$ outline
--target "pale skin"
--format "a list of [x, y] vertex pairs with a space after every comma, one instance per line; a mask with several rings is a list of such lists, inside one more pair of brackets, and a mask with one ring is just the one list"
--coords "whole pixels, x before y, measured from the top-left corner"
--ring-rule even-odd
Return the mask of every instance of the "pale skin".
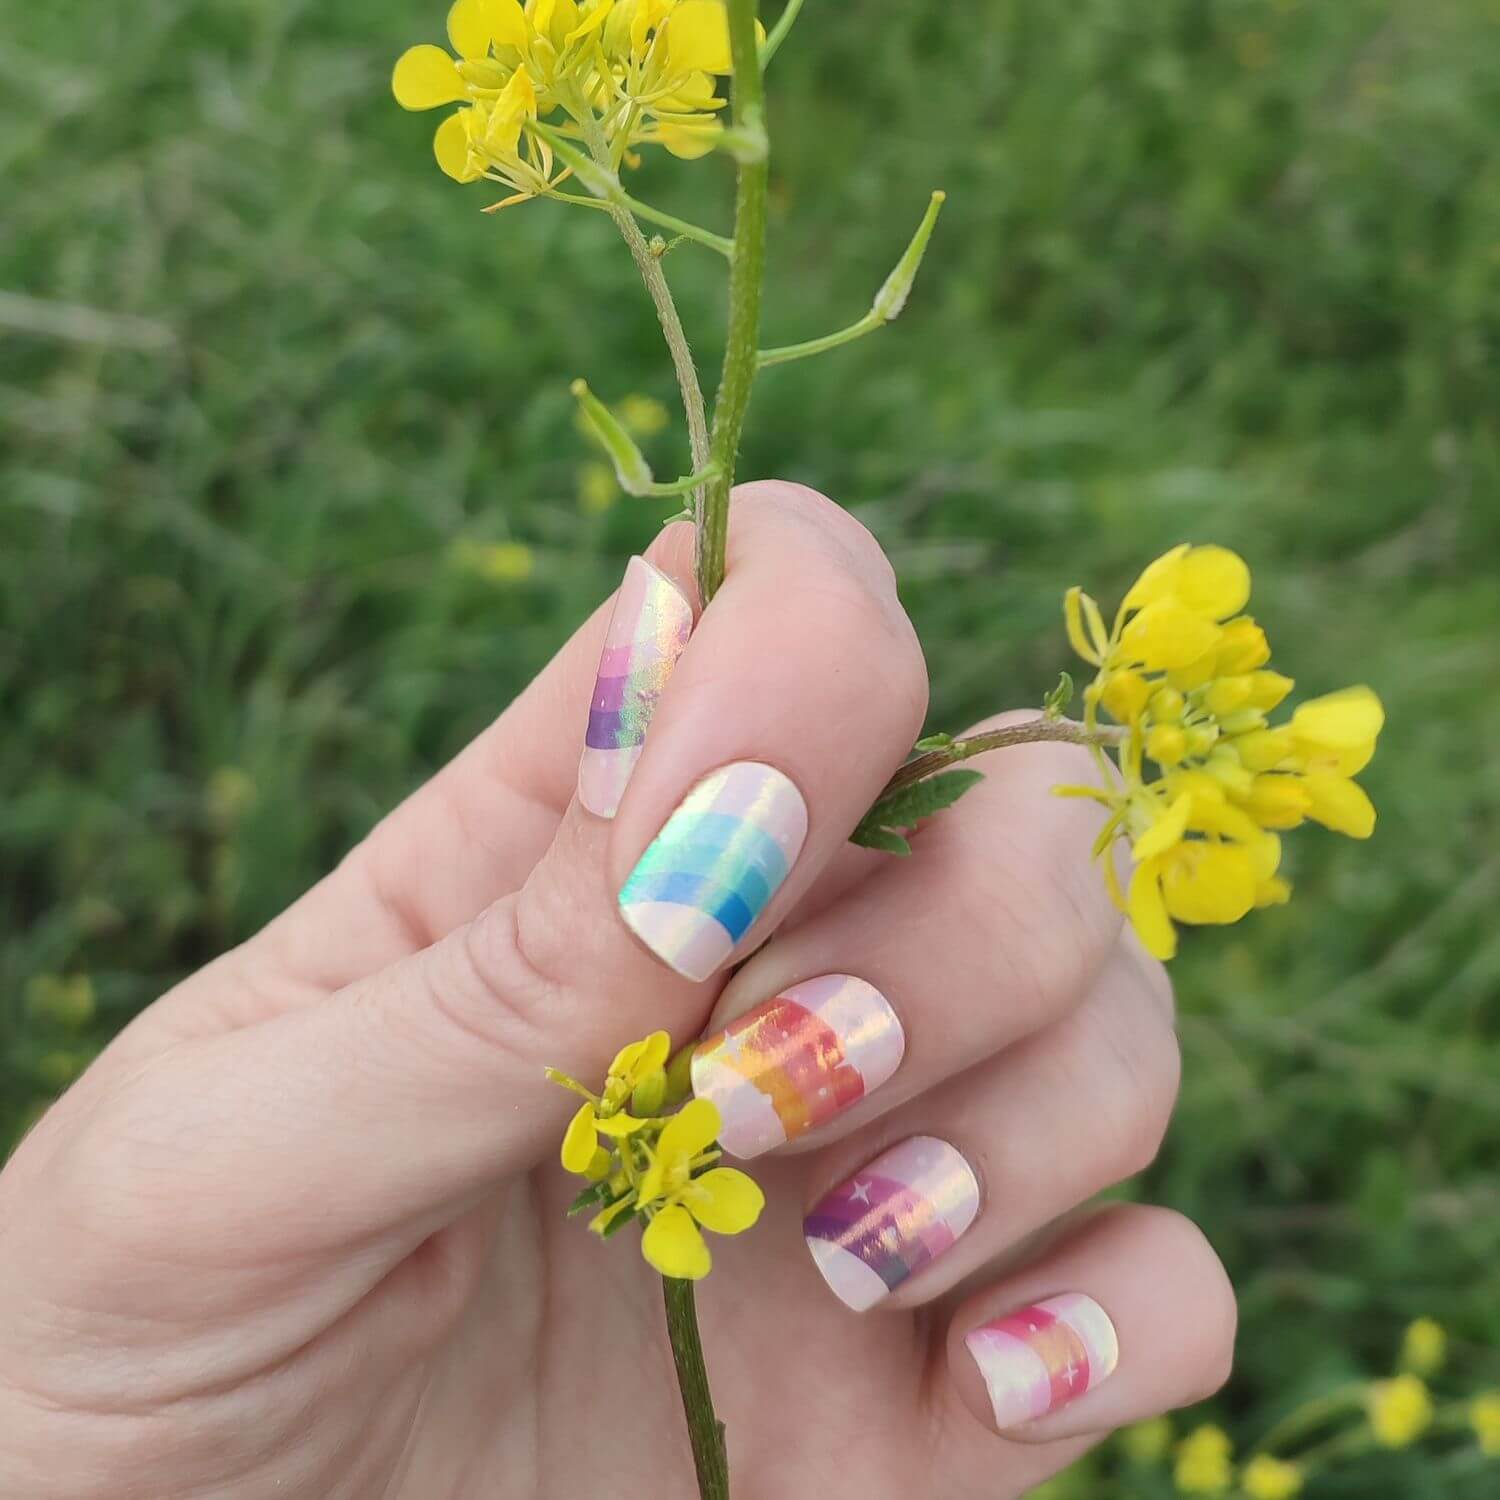
[[[706, 1348], [738, 1500], [817, 1494], [859, 1500], [1020, 1496], [1116, 1427], [1211, 1394], [1230, 1367], [1235, 1306], [1221, 1267], [1199, 1230], [1165, 1209], [1078, 1206], [1148, 1163], [1166, 1130], [1178, 1079], [1169, 983], [1122, 930], [1088, 854], [1100, 814], [1047, 790], [1091, 775], [1079, 748], [1034, 744], [981, 758], [987, 780], [960, 808], [923, 828], [909, 861], [850, 848], [846, 835], [921, 732], [927, 672], [883, 555], [859, 523], [810, 491], [769, 483], [741, 490], [733, 517], [728, 578], [664, 693], [641, 764], [613, 822], [591, 816], [573, 800], [576, 757], [609, 610], [605, 604], [499, 721], [267, 929], [166, 994], [131, 1025], [34, 1129], [0, 1176], [0, 1493], [38, 1500], [338, 1500], [696, 1494], [654, 1275], [639, 1257], [633, 1231], [602, 1245], [562, 1212], [576, 1187], [556, 1159], [574, 1099], [544, 1081], [544, 1064], [596, 1081], [617, 1047], [659, 1026], [685, 1040], [807, 976], [840, 971], [868, 978], [895, 1005], [907, 1033], [906, 1059], [890, 1083], [815, 1135], [749, 1165], [769, 1199], [761, 1224], [737, 1239], [711, 1237], [715, 1270], [698, 1291]], [[735, 977], [696, 985], [671, 973], [626, 930], [613, 898], [636, 858], [698, 776], [744, 758], [773, 763], [796, 781], [811, 811], [805, 853], [745, 945]], [[983, 1185], [980, 1217], [953, 1249], [867, 1314], [847, 1311], [820, 1280], [799, 1233], [806, 1206], [888, 1145], [914, 1134], [940, 1135], [963, 1151]], [[1026, 1430], [999, 1435], [963, 1334], [988, 1317], [1064, 1291], [1087, 1293], [1114, 1319], [1122, 1353], [1113, 1377]], [[650, 558], [691, 591], [691, 535], [679, 525], [659, 537]]]

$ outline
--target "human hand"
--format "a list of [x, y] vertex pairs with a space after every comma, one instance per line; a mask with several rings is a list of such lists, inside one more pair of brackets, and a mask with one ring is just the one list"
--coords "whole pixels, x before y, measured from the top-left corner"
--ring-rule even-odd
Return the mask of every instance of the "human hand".
[[[0, 1177], [0, 1495], [37, 1500], [534, 1497], [694, 1492], [654, 1274], [562, 1217], [573, 1188], [555, 1162], [570, 1099], [543, 1079], [544, 1064], [593, 1079], [620, 1044], [661, 1026], [683, 1041], [824, 975], [865, 981], [805, 990], [858, 1070], [834, 1089], [851, 1106], [754, 1166], [769, 1205], [753, 1234], [719, 1241], [700, 1307], [737, 1498], [1022, 1495], [1112, 1428], [1208, 1394], [1227, 1374], [1235, 1311], [1221, 1267], [1198, 1231], [1170, 1212], [1127, 1205], [1076, 1215], [1077, 1205], [1152, 1159], [1177, 1088], [1170, 986], [1122, 928], [1088, 859], [1099, 813], [1047, 793], [1083, 772], [1078, 749], [1037, 744], [986, 757], [986, 782], [921, 833], [907, 861], [850, 848], [845, 839], [920, 732], [926, 671], [885, 560], [862, 526], [829, 502], [790, 485], [752, 485], [736, 500], [728, 580], [672, 672], [616, 817], [602, 818], [575, 801], [574, 760], [611, 614], [601, 608], [499, 721], [271, 926], [170, 992], [137, 1019], [29, 1135]], [[631, 889], [630, 924], [702, 980], [675, 972], [624, 922], [616, 894], [691, 788], [729, 766], [728, 790], [790, 866], [783, 883], [699, 867], [705, 845], [670, 832]], [[720, 1095], [727, 1146], [764, 1143], [813, 1104], [814, 1088], [767, 1112], [765, 1082]], [[733, 888], [740, 968], [668, 876], [697, 873]], [[650, 549], [655, 566], [690, 589], [692, 535], [679, 525]], [[590, 758], [590, 802], [605, 803], [628, 754]], [[859, 1315], [834, 1296], [804, 1244], [804, 1213], [819, 1258], [848, 1301], [880, 1303]], [[966, 1345], [980, 1324], [1062, 1297], [1052, 1306]], [[889, 1192], [884, 1219], [839, 1206]]]

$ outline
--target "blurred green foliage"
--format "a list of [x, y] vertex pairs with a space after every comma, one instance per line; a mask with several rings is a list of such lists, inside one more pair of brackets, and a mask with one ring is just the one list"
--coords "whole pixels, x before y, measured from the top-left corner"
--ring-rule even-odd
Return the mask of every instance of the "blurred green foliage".
[[[1306, 693], [1368, 680], [1386, 697], [1391, 721], [1367, 783], [1382, 813], [1375, 843], [1357, 848], [1311, 831], [1290, 841], [1298, 899], [1235, 930], [1194, 936], [1177, 967], [1187, 1074], [1178, 1126], [1142, 1191], [1200, 1219], [1231, 1266], [1244, 1304], [1238, 1375], [1215, 1411], [1243, 1439], [1333, 1380], [1388, 1368], [1406, 1320], [1430, 1312], [1452, 1330], [1452, 1390], [1500, 1382], [1500, 1188], [1494, 1175], [1500, 1126], [1500, 588], [1500, 377], [1500, 53], [1494, 0], [985, 0], [813, 0], [771, 78], [775, 160], [768, 343], [807, 337], [862, 312], [935, 185], [951, 195], [918, 292], [897, 327], [829, 358], [768, 373], [757, 392], [743, 472], [797, 477], [853, 506], [891, 552], [932, 661], [936, 727], [1039, 698], [1067, 663], [1058, 598], [1076, 580], [1108, 599], [1156, 550], [1187, 537], [1237, 546], [1257, 570], [1256, 610]], [[0, 1144], [163, 986], [255, 929], [503, 706], [602, 595], [655, 525], [655, 508], [608, 498], [574, 429], [567, 380], [584, 373], [604, 397], [673, 395], [652, 314], [604, 218], [535, 203], [490, 220], [431, 163], [430, 123], [394, 109], [385, 82], [399, 48], [442, 27], [438, 0], [0, 1], [0, 526], [0, 921]], [[1346, 1470], [1318, 1494], [1409, 1497], [1493, 1495], [1500, 1478], [1456, 1438]], [[649, 162], [633, 187], [662, 205], [727, 222], [728, 169]], [[707, 371], [716, 366], [720, 269], [686, 246], [668, 264]], [[647, 443], [661, 473], [686, 466], [676, 426]], [[1110, 1493], [1166, 1494], [1167, 1481], [1127, 1464]], [[1096, 1496], [1118, 1460], [1105, 1457], [1057, 1490]]]

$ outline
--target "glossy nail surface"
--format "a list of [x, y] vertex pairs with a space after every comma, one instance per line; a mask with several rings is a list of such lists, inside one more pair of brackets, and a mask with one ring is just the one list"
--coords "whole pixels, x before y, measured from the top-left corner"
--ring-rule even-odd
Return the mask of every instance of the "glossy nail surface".
[[584, 749], [579, 768], [578, 790], [580, 803], [600, 817], [613, 818], [642, 751], [656, 703], [689, 638], [693, 624], [692, 608], [680, 590], [664, 575], [641, 557], [633, 557], [627, 568], [607, 632], [590, 709]]
[[917, 1272], [943, 1255], [972, 1224], [978, 1212], [980, 1193], [976, 1176], [962, 1155], [948, 1143], [932, 1137], [913, 1137], [892, 1148], [824, 1197], [803, 1222], [807, 1244], [824, 1279], [839, 1298], [855, 1311], [867, 1310]]
[[852, 975], [828, 975], [796, 985], [734, 1020], [723, 1032], [700, 1043], [691, 1065], [694, 1093], [717, 1104], [723, 1122], [719, 1140], [725, 1150], [736, 1157], [751, 1159], [834, 1118], [892, 1077], [904, 1053], [904, 1036], [897, 1015], [877, 989]]
[[964, 1340], [987, 1386], [997, 1427], [1003, 1431], [1037, 1419], [1068, 1404], [1107, 1378], [1117, 1366], [1119, 1350], [1115, 1327], [1100, 1305], [1083, 1294], [1069, 1293], [1029, 1306], [974, 1329]]
[[717, 770], [699, 782], [648, 847], [619, 894], [619, 906], [625, 922], [658, 957], [689, 979], [704, 980], [723, 965], [783, 882], [800, 852], [807, 830], [807, 807], [795, 785], [778, 769], [756, 762], [738, 762]]

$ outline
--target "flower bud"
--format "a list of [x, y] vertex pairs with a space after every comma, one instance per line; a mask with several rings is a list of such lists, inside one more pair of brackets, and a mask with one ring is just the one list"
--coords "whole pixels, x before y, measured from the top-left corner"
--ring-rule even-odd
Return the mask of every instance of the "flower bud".
[[1175, 725], [1155, 725], [1148, 733], [1145, 742], [1145, 753], [1160, 765], [1170, 767], [1178, 765], [1186, 755], [1187, 737], [1183, 730]]
[[1179, 691], [1171, 686], [1164, 686], [1157, 689], [1150, 697], [1148, 706], [1152, 719], [1158, 723], [1172, 723], [1181, 719], [1186, 706], [1185, 696]]

